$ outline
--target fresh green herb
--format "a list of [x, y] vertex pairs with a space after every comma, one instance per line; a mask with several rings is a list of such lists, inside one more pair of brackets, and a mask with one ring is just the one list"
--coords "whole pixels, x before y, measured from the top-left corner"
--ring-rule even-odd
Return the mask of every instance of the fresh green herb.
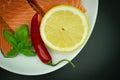
[[19, 53], [20, 52], [16, 49], [14, 48], [9, 52], [8, 53], [5, 57], [7, 58], [11, 58], [16, 57]]
[[25, 25], [20, 26], [20, 28], [19, 28], [15, 31], [14, 35], [17, 41], [18, 42], [25, 41], [26, 42], [29, 37], [28, 25], [24, 24]]
[[25, 55], [28, 56], [35, 56], [36, 54], [34, 51], [26, 49], [22, 49], [20, 52]]
[[14, 33], [13, 35], [10, 31], [6, 30], [5, 29], [3, 33], [4, 37], [13, 48], [9, 53], [8, 51], [8, 54], [4, 57], [11, 58], [18, 56], [17, 55], [21, 53], [22, 54], [26, 56], [35, 56], [36, 54], [32, 49], [32, 42], [29, 41], [28, 43], [29, 35], [28, 25], [24, 24], [25, 25], [20, 26]]
[[4, 30], [3, 34], [5, 39], [6, 39], [11, 46], [16, 47], [17, 45], [17, 41], [16, 40], [10, 31]]
[[17, 48], [20, 50], [24, 48], [24, 44], [26, 43], [22, 41], [18, 43]]
[[27, 49], [32, 47], [32, 42], [28, 42], [24, 44], [24, 48], [26, 48]]

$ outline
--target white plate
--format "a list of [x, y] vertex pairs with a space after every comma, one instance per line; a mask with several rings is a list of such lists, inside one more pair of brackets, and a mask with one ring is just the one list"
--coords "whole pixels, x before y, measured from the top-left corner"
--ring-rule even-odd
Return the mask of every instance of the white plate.
[[[37, 56], [35, 57], [27, 57], [23, 55], [20, 55], [15, 58], [4, 58], [1, 52], [0, 53], [0, 67], [1, 67], [11, 72], [18, 73], [16, 74], [29, 75], [40, 75], [48, 73], [56, 70], [62, 67], [67, 64], [67, 62], [63, 62], [58, 65], [54, 67], [52, 67], [42, 63]], [[96, 19], [98, 8], [98, 0], [82, 0], [83, 4], [87, 11], [87, 13], [86, 13], [88, 17], [90, 26], [90, 33], [88, 38], [88, 40], [90, 36], [94, 27], [94, 26]], [[81, 47], [81, 48], [72, 53], [68, 54], [65, 54], [57, 53], [53, 51], [49, 50], [49, 52], [50, 52], [53, 59], [53, 63], [55, 63], [60, 60], [62, 59], [66, 59], [71, 60], [77, 56], [80, 52], [84, 46], [85, 44]]]

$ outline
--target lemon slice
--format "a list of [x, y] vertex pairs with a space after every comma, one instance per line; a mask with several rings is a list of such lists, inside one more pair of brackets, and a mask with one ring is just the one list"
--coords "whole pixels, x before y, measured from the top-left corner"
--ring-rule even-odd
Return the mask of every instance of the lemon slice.
[[89, 29], [88, 20], [86, 16], [83, 12], [76, 8], [71, 6], [65, 5], [60, 5], [55, 7], [54, 7], [47, 12], [43, 18], [41, 22], [40, 29], [40, 34], [45, 44], [52, 49], [57, 51], [64, 52], [70, 52], [75, 50], [81, 46], [82, 46], [82, 45], [86, 40], [88, 35]]

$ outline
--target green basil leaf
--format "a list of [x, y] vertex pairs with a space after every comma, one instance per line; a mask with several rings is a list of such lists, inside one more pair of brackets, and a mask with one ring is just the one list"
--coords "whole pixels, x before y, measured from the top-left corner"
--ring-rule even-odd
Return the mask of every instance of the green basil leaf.
[[7, 58], [11, 58], [16, 57], [19, 53], [17, 49], [13, 49], [9, 52], [8, 53], [5, 57]]
[[20, 52], [26, 56], [36, 56], [36, 53], [34, 51], [26, 49], [22, 49]]
[[24, 46], [25, 42], [23, 41], [21, 42], [19, 42], [17, 46], [18, 49], [20, 50], [24, 48]]
[[14, 35], [17, 41], [17, 42], [26, 41], [27, 41], [28, 37], [29, 39], [29, 34], [28, 25], [25, 24], [21, 26], [16, 30]]
[[31, 48], [32, 46], [32, 42], [27, 42], [24, 44], [24, 48], [27, 49]]
[[17, 41], [16, 40], [10, 31], [6, 30], [4, 30], [3, 33], [4, 37], [8, 42], [8, 43], [14, 47], [18, 46], [17, 45]]

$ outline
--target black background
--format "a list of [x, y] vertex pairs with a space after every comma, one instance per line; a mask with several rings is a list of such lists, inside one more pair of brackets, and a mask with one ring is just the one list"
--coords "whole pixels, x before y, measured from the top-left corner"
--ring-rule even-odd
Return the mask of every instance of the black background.
[[115, 0], [99, 0], [99, 7], [97, 19], [93, 32], [88, 42], [85, 47], [84, 47], [80, 53], [73, 61], [76, 65], [76, 67], [77, 68], [73, 69], [70, 64], [68, 64], [62, 68], [58, 70], [48, 74], [35, 76], [28, 76], [20, 75], [13, 73], [12, 73], [1, 68], [0, 69], [0, 80], [107, 80], [111, 79], [112, 80], [117, 80], [115, 79], [119, 78], [120, 74], [119, 67], [120, 69], [119, 63], [120, 65], [119, 55], [120, 57], [119, 48], [120, 50], [119, 35], [119, 22], [120, 17], [119, 10], [120, 10], [117, 3], [120, 3]]

